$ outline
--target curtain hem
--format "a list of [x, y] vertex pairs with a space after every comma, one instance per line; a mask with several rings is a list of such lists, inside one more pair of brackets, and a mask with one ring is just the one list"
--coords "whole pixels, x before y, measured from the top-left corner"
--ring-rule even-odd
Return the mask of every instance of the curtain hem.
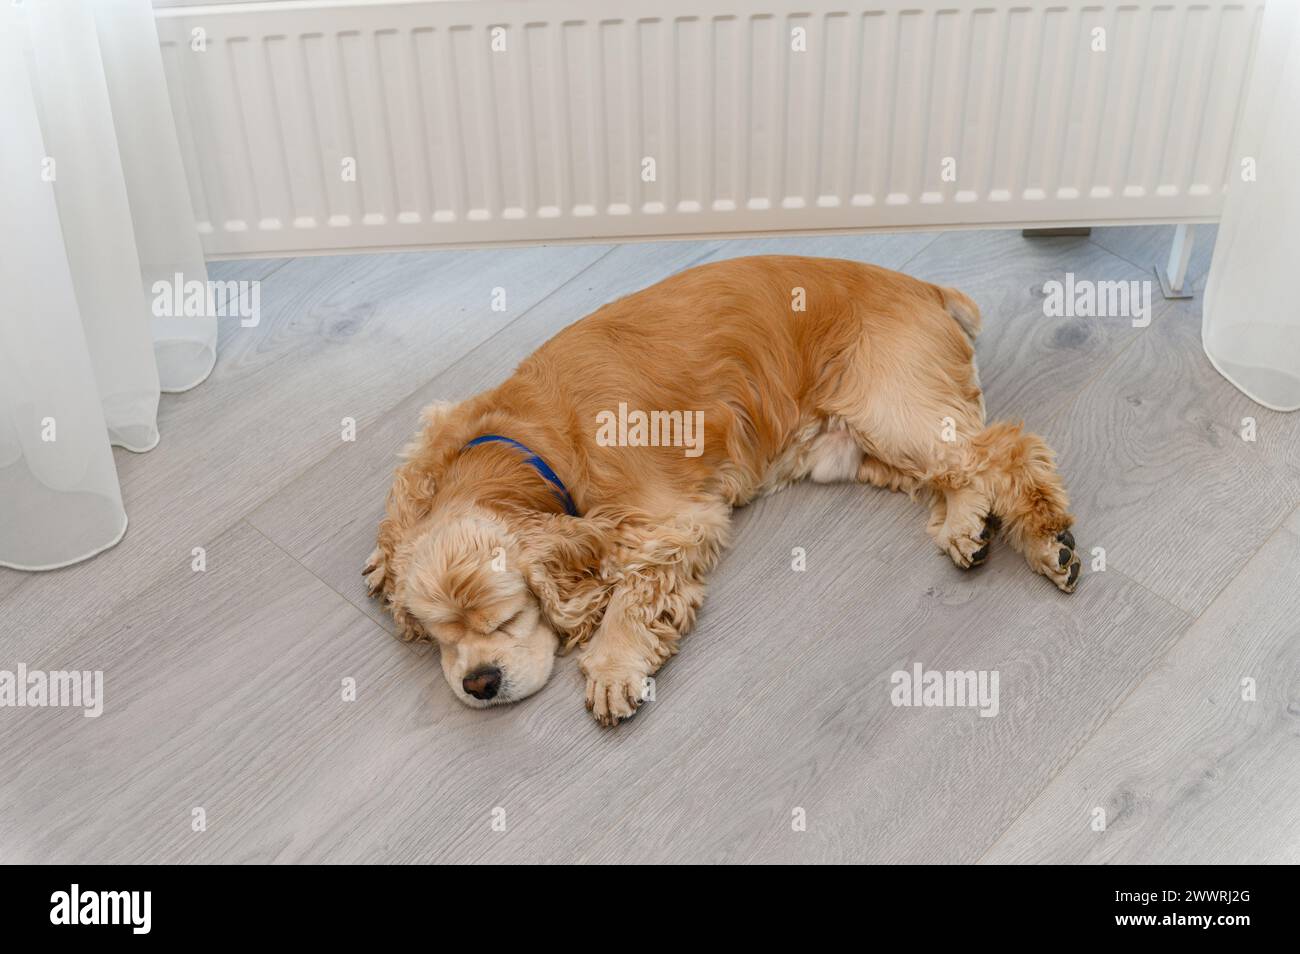
[[183, 393], [193, 389], [207, 380], [215, 368], [217, 357], [215, 348], [210, 349], [210, 358], [206, 368], [199, 376], [190, 383], [180, 386], [160, 387], [160, 393], [169, 394]]
[[1289, 406], [1283, 406], [1272, 403], [1261, 398], [1223, 369], [1216, 360], [1204, 342], [1204, 337], [1202, 334], [1202, 349], [1208, 360], [1216, 372], [1241, 393], [1255, 403], [1267, 409], [1279, 412], [1291, 412], [1300, 411], [1300, 404]]
[[146, 453], [157, 447], [160, 441], [160, 434], [155, 430], [154, 441], [147, 446], [139, 447], [132, 446], [128, 444], [110, 440], [110, 446], [122, 449], [132, 453], [141, 454]]
[[40, 572], [56, 570], [72, 566], [90, 559], [116, 546], [124, 538], [129, 522], [124, 512], [121, 529], [111, 541], [96, 549], [84, 555], [60, 563], [35, 566], [21, 565], [0, 559], [0, 567], [27, 572]]

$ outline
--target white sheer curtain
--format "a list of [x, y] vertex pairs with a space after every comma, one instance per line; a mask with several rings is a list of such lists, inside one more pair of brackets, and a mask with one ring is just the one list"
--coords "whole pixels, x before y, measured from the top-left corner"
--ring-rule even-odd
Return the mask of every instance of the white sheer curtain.
[[1300, 311], [1296, 291], [1300, 219], [1300, 4], [1292, 0], [1270, 0], [1266, 8], [1245, 116], [1241, 117], [1229, 188], [1204, 298], [1202, 336], [1204, 350], [1216, 369], [1254, 401], [1279, 411], [1300, 410]]
[[6, 292], [0, 303], [0, 564], [21, 569], [51, 569], [84, 559], [119, 542], [127, 526], [110, 446], [147, 451], [157, 443], [156, 413], [160, 391], [183, 391], [203, 381], [215, 362], [215, 317], [156, 317], [154, 282], [207, 282], [171, 111], [149, 0], [5, 0], [0, 3], [0, 287]]

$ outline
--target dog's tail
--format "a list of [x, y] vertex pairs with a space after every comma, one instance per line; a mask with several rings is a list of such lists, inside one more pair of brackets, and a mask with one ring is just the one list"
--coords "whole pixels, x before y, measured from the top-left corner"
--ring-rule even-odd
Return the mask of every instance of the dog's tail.
[[973, 300], [959, 290], [948, 287], [936, 286], [946, 310], [973, 342], [981, 329], [981, 318], [979, 309]]

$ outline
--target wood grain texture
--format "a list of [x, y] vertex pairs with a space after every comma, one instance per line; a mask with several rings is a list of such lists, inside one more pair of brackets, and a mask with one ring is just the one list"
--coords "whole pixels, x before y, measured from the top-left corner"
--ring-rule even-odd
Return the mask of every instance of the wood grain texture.
[[[1065, 409], [1073, 396], [1143, 333], [1129, 318], [1048, 317], [1044, 313], [1044, 284], [1053, 281], [1064, 283], [1069, 272], [1079, 281], [1142, 281], [1152, 276], [1082, 237], [1024, 238], [1017, 230], [946, 233], [908, 264], [909, 273], [929, 281], [957, 287], [973, 298], [982, 310], [983, 328], [977, 340], [977, 360], [989, 419], [1024, 419], [1031, 429], [1042, 430]], [[1169, 308], [1156, 291], [1151, 306], [1156, 317]]]
[[[1137, 690], [1006, 833], [983, 860], [998, 863], [1300, 863], [1300, 624], [1300, 592], [1293, 583], [1300, 578], [1300, 514], [1297, 510], [1270, 539]], [[1105, 831], [1091, 830], [1094, 809], [1105, 811]], [[1255, 700], [1243, 699], [1242, 679], [1255, 680]]]
[[[1104, 547], [1107, 562], [1176, 605], [1198, 616], [1300, 501], [1300, 454], [1296, 446], [1300, 415], [1273, 412], [1254, 404], [1215, 372], [1201, 349], [1199, 306], [1169, 308], [1070, 403], [1054, 433], [1078, 522], [1075, 535], [1085, 551]], [[1255, 441], [1242, 440], [1244, 420], [1255, 421]]]
[[[310, 793], [329, 789], [333, 756], [347, 745], [349, 727], [367, 721], [367, 713], [383, 704], [375, 687], [411, 656], [247, 525], [241, 524], [211, 541], [206, 572], [175, 568], [76, 646], [52, 648], [26, 659], [29, 668], [103, 670], [104, 714], [88, 719], [75, 709], [11, 709], [0, 720], [0, 748], [7, 753], [0, 776], [0, 861], [28, 863], [64, 862], [269, 861], [291, 847], [304, 820], [298, 812], [309, 805], [307, 820], [322, 814]], [[342, 702], [342, 678], [358, 680], [358, 702]], [[196, 832], [190, 828], [193, 808], [206, 810], [208, 831]]]

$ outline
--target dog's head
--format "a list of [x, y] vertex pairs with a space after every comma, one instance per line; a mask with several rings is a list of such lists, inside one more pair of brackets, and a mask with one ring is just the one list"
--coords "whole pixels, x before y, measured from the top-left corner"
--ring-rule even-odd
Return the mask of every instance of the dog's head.
[[536, 692], [548, 681], [557, 652], [585, 639], [597, 624], [604, 590], [599, 580], [600, 535], [581, 521], [538, 514], [511, 517], [474, 511], [428, 525], [412, 538], [392, 602], [440, 646], [443, 672], [455, 696], [476, 709], [516, 701]]

